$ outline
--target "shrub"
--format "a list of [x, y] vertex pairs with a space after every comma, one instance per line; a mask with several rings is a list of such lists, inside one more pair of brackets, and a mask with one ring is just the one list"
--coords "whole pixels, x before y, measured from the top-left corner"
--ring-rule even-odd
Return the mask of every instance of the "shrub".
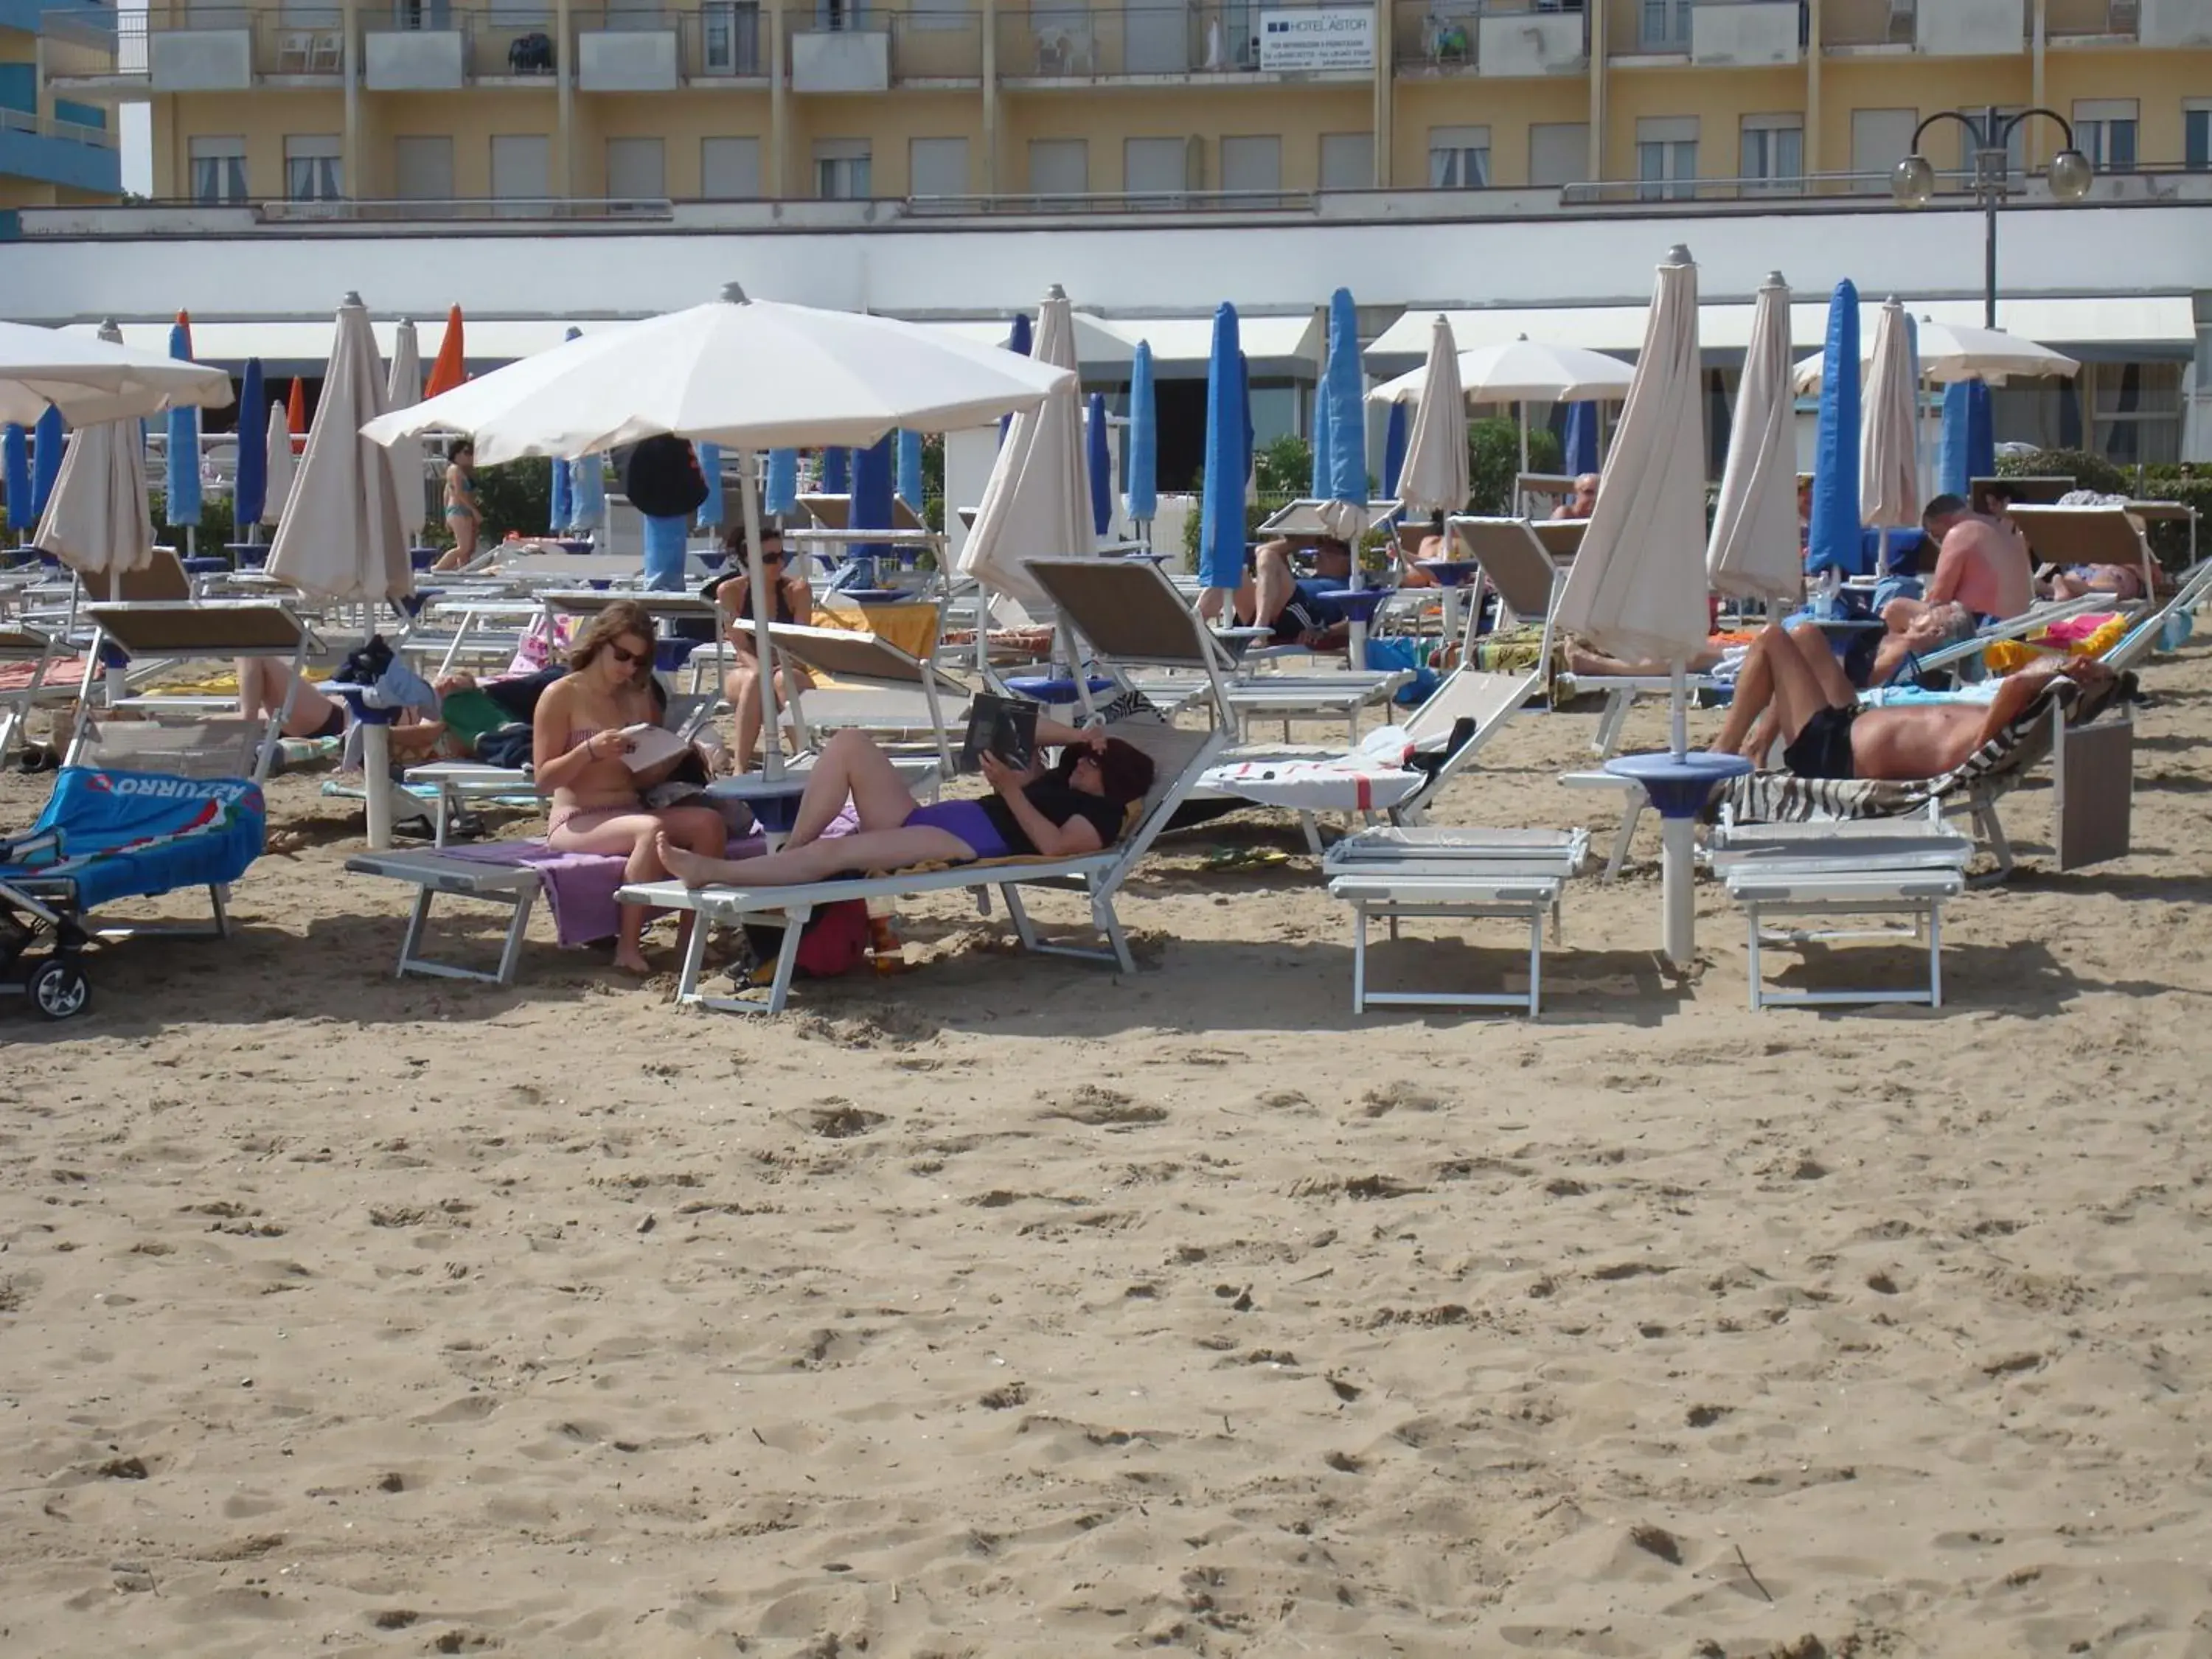
[[[1515, 478], [1520, 471], [1520, 428], [1516, 420], [1492, 416], [1472, 422], [1469, 428], [1470, 510], [1477, 514], [1495, 515], [1510, 511]], [[1558, 436], [1547, 428], [1533, 428], [1529, 434], [1528, 460], [1530, 471], [1557, 473], [1563, 465], [1563, 454]]]
[[503, 538], [510, 530], [528, 536], [544, 535], [549, 530], [551, 509], [551, 463], [544, 458], [529, 458], [499, 465], [477, 467], [474, 473], [482, 520], [479, 546], [487, 546]]
[[[207, 496], [202, 502], [199, 523], [192, 530], [192, 544], [202, 556], [222, 556], [227, 544], [240, 539], [234, 533], [232, 500], [228, 496]], [[186, 544], [186, 526], [172, 526], [167, 523], [165, 491], [149, 490], [149, 501], [158, 542], [182, 551]]]
[[1999, 456], [1996, 472], [2002, 477], [2071, 477], [2078, 487], [2107, 494], [2129, 493], [2129, 485], [2123, 471], [2106, 459], [2081, 450], [2051, 449]]

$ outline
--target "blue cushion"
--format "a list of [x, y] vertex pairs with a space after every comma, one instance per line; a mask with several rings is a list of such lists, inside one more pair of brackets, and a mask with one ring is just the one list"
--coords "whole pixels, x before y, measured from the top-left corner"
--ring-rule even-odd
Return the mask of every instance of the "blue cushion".
[[[1068, 704], [1078, 701], [1076, 684], [1072, 678], [1030, 676], [1010, 678], [1005, 682], [1008, 690], [1017, 695], [1049, 705]], [[1107, 678], [1092, 678], [1087, 687], [1092, 695], [1112, 691], [1115, 683]]]

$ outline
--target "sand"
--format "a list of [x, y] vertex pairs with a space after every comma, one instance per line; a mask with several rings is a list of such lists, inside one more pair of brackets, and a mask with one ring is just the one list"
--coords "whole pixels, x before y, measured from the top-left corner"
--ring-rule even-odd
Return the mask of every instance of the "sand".
[[[0, 1654], [1061, 1656], [1157, 1648], [1204, 1655], [2171, 1655], [2212, 1653], [2212, 1515], [2201, 1378], [2212, 1361], [2212, 1158], [2196, 1133], [2212, 1054], [2203, 911], [2212, 652], [2158, 661], [2140, 723], [2135, 856], [2093, 872], [2049, 874], [2047, 789], [2008, 801], [2027, 871], [1954, 907], [1942, 1012], [1747, 1012], [1741, 924], [1707, 886], [1694, 976], [1659, 971], [1655, 835], [1620, 885], [1575, 887], [1542, 1019], [1349, 1015], [1349, 926], [1304, 859], [1226, 873], [1200, 867], [1218, 846], [1295, 849], [1286, 819], [1205, 831], [1148, 862], [1127, 900], [1144, 971], [1020, 960], [954, 899], [911, 912], [913, 972], [809, 988], [781, 1022], [687, 1014], [536, 932], [516, 989], [390, 979], [404, 891], [339, 872], [358, 832], [311, 781], [278, 781], [271, 851], [234, 892], [242, 933], [226, 945], [142, 941], [98, 960], [94, 1012], [62, 1027], [0, 1002]], [[1439, 820], [1611, 828], [1611, 800], [1553, 781], [1584, 756], [1591, 716], [1518, 720], [1454, 788]], [[1397, 958], [1407, 971], [1495, 980], [1513, 961], [1511, 927]], [[27, 821], [43, 781], [8, 779], [0, 817]]]

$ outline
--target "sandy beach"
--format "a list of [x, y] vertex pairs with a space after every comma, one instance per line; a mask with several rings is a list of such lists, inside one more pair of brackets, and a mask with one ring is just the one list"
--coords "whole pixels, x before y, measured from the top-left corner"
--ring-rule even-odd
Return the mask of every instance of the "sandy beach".
[[[1349, 1014], [1350, 932], [1284, 816], [1255, 813], [1161, 844], [1127, 896], [1143, 972], [1021, 958], [960, 899], [906, 912], [911, 972], [809, 987], [780, 1021], [684, 1013], [537, 926], [515, 989], [391, 978], [407, 889], [343, 874], [359, 813], [301, 777], [272, 786], [270, 850], [234, 893], [240, 933], [227, 944], [139, 941], [95, 959], [94, 1010], [62, 1026], [0, 1002], [0, 1655], [752, 1655], [880, 1659], [1165, 1650], [1209, 1655], [2212, 1655], [2212, 1474], [2201, 1378], [2212, 1365], [2212, 1158], [2197, 1135], [2212, 1057], [2205, 793], [2212, 788], [2212, 648], [2153, 660], [2137, 723], [2135, 855], [2093, 872], [2051, 872], [2047, 786], [2015, 792], [2003, 810], [2027, 868], [1948, 914], [1944, 1011], [1749, 1013], [1741, 921], [1706, 883], [1695, 975], [1660, 971], [1656, 832], [1622, 883], [1572, 888], [1540, 1019]], [[1587, 757], [1593, 714], [1518, 719], [1450, 790], [1436, 822], [1613, 827], [1613, 799], [1555, 781]], [[1377, 958], [1378, 973], [1496, 981], [1517, 950], [1509, 923]], [[0, 823], [27, 824], [47, 781], [0, 781]], [[1221, 848], [1283, 850], [1285, 861], [1210, 870]], [[1664, 711], [1647, 704], [1631, 746], [1659, 741]]]

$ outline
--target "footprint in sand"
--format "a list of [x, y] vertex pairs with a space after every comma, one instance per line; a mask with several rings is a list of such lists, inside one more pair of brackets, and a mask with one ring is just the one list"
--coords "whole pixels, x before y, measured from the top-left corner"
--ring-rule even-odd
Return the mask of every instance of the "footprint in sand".
[[1093, 1127], [1121, 1129], [1163, 1122], [1170, 1116], [1164, 1107], [1139, 1102], [1119, 1091], [1085, 1083], [1063, 1097], [1040, 1096], [1048, 1105], [1037, 1115], [1043, 1119], [1066, 1119]]

